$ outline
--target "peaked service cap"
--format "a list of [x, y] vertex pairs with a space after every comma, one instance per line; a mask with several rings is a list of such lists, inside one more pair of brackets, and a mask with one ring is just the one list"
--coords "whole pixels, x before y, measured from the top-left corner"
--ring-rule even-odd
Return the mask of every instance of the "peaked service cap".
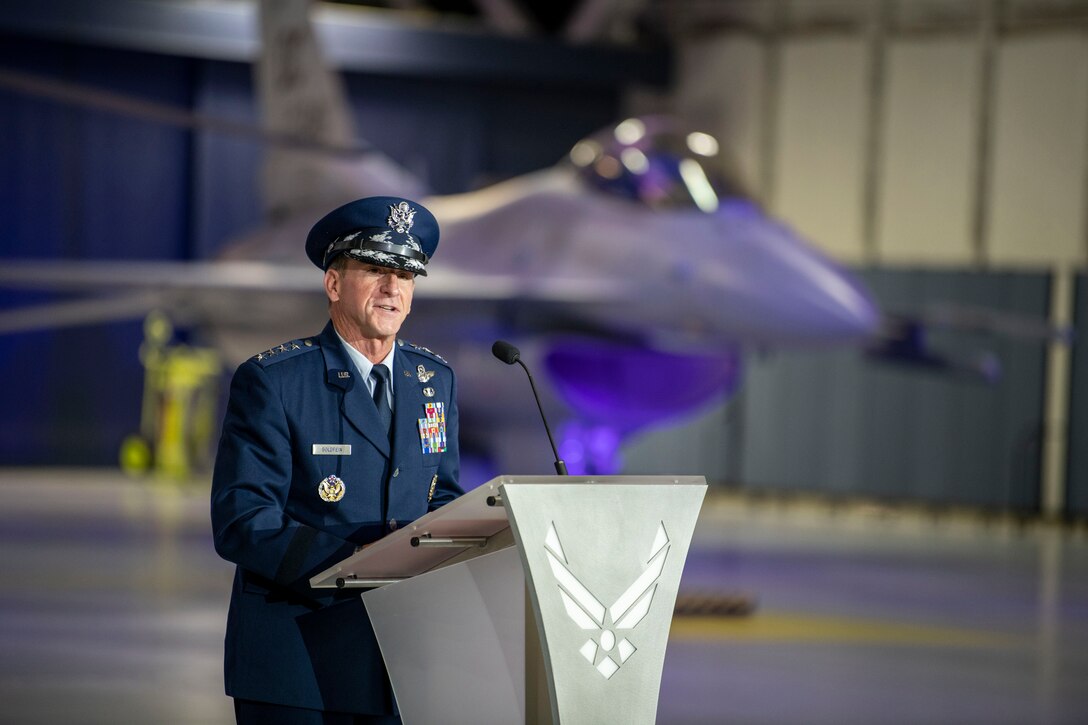
[[415, 202], [397, 197], [381, 196], [364, 198], [344, 205], [330, 212], [313, 226], [306, 240], [306, 254], [319, 269], [326, 270], [337, 256], [344, 254], [363, 263], [409, 271], [426, 277], [426, 265], [436, 249], [439, 241], [439, 229], [436, 219], [426, 208]]

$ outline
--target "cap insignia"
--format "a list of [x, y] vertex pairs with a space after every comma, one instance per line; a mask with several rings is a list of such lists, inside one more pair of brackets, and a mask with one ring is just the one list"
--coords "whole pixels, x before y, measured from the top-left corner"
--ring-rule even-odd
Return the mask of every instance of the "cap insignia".
[[397, 204], [390, 206], [390, 215], [387, 221], [388, 225], [399, 233], [408, 233], [412, 228], [415, 212], [406, 201], [402, 201]]

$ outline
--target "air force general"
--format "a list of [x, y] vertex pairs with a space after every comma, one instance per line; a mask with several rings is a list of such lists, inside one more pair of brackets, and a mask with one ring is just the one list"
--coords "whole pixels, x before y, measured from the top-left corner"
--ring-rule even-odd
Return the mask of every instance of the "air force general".
[[225, 683], [239, 723], [382, 723], [400, 722], [379, 649], [358, 592], [311, 589], [309, 578], [366, 545], [460, 495], [456, 387], [453, 371], [441, 357], [396, 337], [411, 308], [416, 276], [426, 276], [426, 265], [438, 245], [439, 228], [432, 214], [412, 201], [391, 197], [373, 197], [346, 204], [319, 220], [306, 239], [306, 255], [323, 271], [330, 319], [321, 334], [280, 344], [249, 359], [235, 371], [214, 470], [211, 509], [216, 552], [237, 565], [227, 623], [225, 645]]

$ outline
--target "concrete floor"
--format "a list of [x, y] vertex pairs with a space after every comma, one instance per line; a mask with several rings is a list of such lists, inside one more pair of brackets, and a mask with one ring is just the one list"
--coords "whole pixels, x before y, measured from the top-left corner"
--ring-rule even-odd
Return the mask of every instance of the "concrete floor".
[[[754, 615], [740, 618], [676, 618], [665, 666], [658, 721], [664, 723], [1088, 723], [1088, 537], [1083, 532], [900, 513], [871, 508], [836, 510], [817, 504], [779, 504], [716, 496], [705, 505], [681, 591], [753, 595], [760, 603]], [[206, 487], [131, 482], [112, 472], [0, 469], [0, 723], [231, 723], [231, 706], [221, 687], [221, 647], [232, 567], [215, 556], [208, 531]]]

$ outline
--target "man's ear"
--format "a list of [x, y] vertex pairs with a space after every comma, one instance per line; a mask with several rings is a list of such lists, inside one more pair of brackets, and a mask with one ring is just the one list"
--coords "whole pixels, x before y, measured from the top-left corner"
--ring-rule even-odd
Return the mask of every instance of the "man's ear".
[[335, 302], [339, 301], [339, 292], [341, 280], [340, 275], [338, 271], [331, 268], [325, 271], [324, 283], [324, 287], [327, 297], [330, 302]]

